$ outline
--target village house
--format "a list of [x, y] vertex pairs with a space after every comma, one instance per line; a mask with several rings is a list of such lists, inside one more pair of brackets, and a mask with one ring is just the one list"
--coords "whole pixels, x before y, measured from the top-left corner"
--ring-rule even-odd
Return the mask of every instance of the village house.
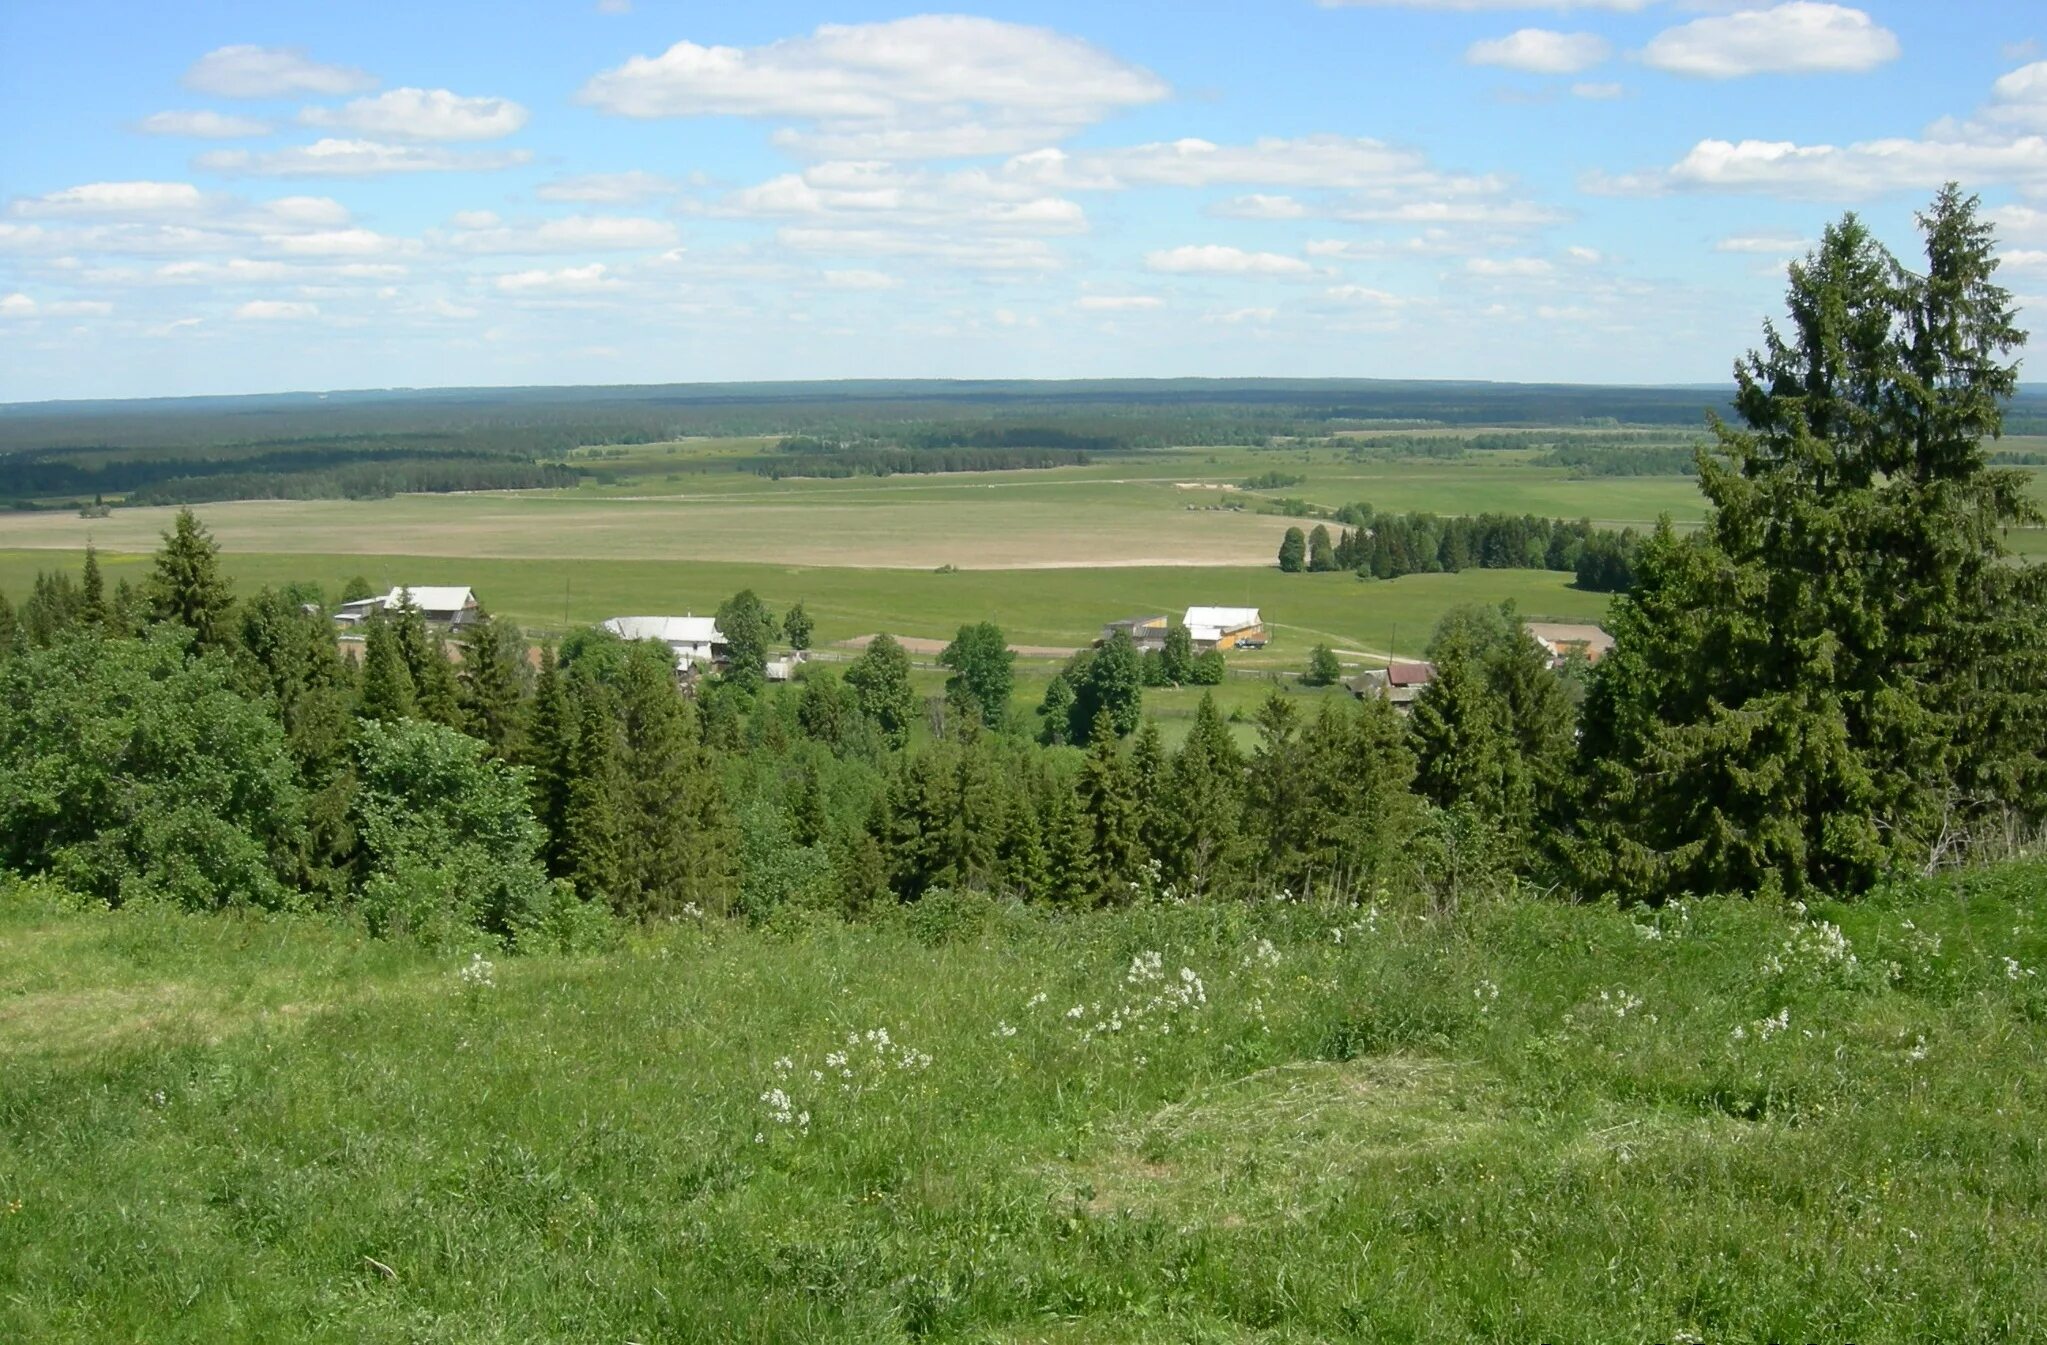
[[1169, 616], [1158, 614], [1132, 617], [1109, 623], [1103, 627], [1098, 643], [1106, 644], [1119, 632], [1126, 633], [1140, 652], [1163, 649], [1170, 622]]
[[1434, 668], [1430, 663], [1394, 661], [1383, 669], [1367, 670], [1345, 684], [1358, 699], [1385, 699], [1402, 713], [1408, 712], [1423, 688], [1434, 680]]
[[335, 624], [344, 628], [357, 627], [375, 613], [396, 611], [409, 602], [428, 624], [456, 630], [476, 620], [480, 610], [472, 589], [466, 586], [399, 586], [384, 595], [343, 603], [334, 617]]
[[718, 629], [714, 617], [680, 616], [631, 616], [611, 618], [602, 623], [602, 629], [629, 641], [652, 640], [666, 644], [675, 656], [678, 672], [711, 666], [725, 658], [726, 639]]
[[1196, 651], [1263, 648], [1267, 642], [1267, 634], [1262, 624], [1259, 608], [1249, 607], [1190, 606], [1183, 619]]
[[1560, 666], [1570, 657], [1581, 656], [1589, 663], [1597, 663], [1614, 645], [1613, 637], [1596, 624], [1527, 623], [1526, 630], [1550, 655], [1552, 666]]

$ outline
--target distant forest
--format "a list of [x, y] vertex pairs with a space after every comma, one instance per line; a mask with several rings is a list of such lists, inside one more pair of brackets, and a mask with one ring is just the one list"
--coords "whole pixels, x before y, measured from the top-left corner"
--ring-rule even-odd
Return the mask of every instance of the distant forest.
[[[761, 436], [781, 439], [780, 448], [758, 458], [725, 465], [766, 475], [890, 474], [1062, 465], [1090, 456], [1168, 446], [1248, 443], [1434, 426], [1703, 427], [1708, 411], [1728, 412], [1722, 390], [1359, 380], [899, 381], [383, 391], [0, 405], [0, 499], [17, 507], [59, 506], [103, 496], [134, 503], [198, 502], [223, 498], [368, 497], [400, 492], [560, 486], [593, 469], [561, 460], [572, 449], [589, 445], [636, 445], [690, 436]], [[1683, 450], [1584, 435], [1581, 443], [1544, 435], [1555, 463], [1583, 474], [1669, 473], [1688, 469]], [[2023, 390], [2011, 405], [2007, 428], [2013, 433], [2047, 432], [2047, 388]], [[1441, 451], [1507, 445], [1519, 436], [1483, 434]]]

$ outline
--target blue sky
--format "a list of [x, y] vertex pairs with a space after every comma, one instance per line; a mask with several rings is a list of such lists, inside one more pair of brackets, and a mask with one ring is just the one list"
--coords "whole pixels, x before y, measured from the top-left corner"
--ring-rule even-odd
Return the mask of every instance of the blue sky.
[[0, 23], [0, 400], [395, 386], [893, 377], [1333, 376], [1654, 382], [1719, 381], [1779, 303], [1783, 265], [1844, 210], [1856, 209], [1901, 252], [1912, 247], [1911, 216], [1947, 175], [1982, 195], [2005, 241], [2007, 282], [2034, 311], [2047, 312], [2047, 12], [2035, 3], [1695, 3], [1684, 0], [1306, 0], [989, 4], [951, 13], [860, 3], [683, 4], [657, 0], [319, 5], [10, 0]]

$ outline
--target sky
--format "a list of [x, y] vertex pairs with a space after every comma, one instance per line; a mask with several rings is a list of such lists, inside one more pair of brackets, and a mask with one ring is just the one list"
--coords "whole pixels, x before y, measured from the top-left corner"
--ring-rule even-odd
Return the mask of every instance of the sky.
[[1980, 195], [2003, 243], [2005, 281], [2032, 313], [2047, 314], [2047, 8], [2032, 0], [1716, 3], [1711, 0], [1042, 0], [937, 12], [850, 0], [256, 3], [0, 0], [0, 401], [391, 387], [905, 377], [1320, 376], [1652, 383], [1719, 383], [1781, 305], [1785, 266], [1849, 209], [1903, 255], [1916, 249], [1913, 216], [1948, 177]]

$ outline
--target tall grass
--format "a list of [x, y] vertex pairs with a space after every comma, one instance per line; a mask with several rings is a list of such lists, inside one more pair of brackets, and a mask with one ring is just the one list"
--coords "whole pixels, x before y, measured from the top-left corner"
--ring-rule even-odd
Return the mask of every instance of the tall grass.
[[2047, 1078], [2047, 868], [2014, 867], [1811, 913], [1741, 902], [1691, 903], [1654, 913], [1501, 898], [1444, 923], [1388, 906], [1158, 906], [1068, 919], [943, 896], [875, 923], [675, 924], [599, 957], [483, 960], [367, 939], [340, 922], [72, 911], [30, 890], [0, 900], [0, 1338], [25, 1341], [1286, 1340], [2019, 1340], [2047, 1334], [2047, 1160], [2037, 1119]]

